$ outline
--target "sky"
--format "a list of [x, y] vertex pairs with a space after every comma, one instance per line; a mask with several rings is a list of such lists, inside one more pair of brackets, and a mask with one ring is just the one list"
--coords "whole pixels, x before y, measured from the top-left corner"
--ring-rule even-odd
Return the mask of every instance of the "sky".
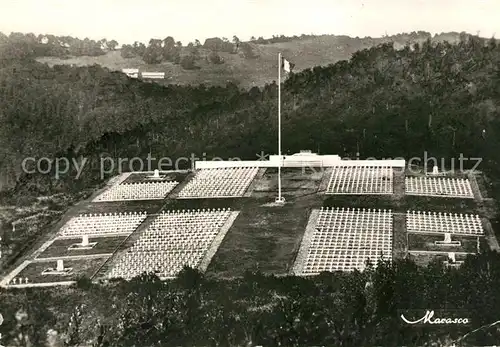
[[385, 35], [422, 30], [433, 34], [450, 31], [467, 32], [485, 37], [500, 36], [500, 0], [309, 0], [153, 0], [0, 0], [0, 31], [8, 34], [13, 31], [26, 33], [64, 35], [82, 38], [99, 39], [115, 39], [120, 43], [147, 42], [152, 38], [163, 38], [171, 36], [185, 44], [198, 39], [202, 42], [209, 37], [226, 37], [230, 39], [235, 35], [242, 40], [247, 40], [252, 36], [270, 37], [274, 35], [327, 34], [379, 37]]

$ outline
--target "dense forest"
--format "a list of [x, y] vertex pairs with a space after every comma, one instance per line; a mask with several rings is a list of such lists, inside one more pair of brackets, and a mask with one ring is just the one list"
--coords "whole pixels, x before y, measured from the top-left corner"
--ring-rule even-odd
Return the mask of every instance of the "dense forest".
[[[325, 274], [313, 279], [265, 277], [250, 273], [242, 279], [218, 281], [188, 271], [175, 281], [161, 283], [148, 276], [129, 283], [116, 282], [103, 286], [92, 285], [82, 278], [77, 288], [1, 292], [0, 307], [10, 331], [6, 339], [30, 340], [31, 346], [39, 346], [49, 328], [57, 331], [68, 347], [87, 342], [100, 346], [123, 346], [198, 345], [243, 346], [249, 343], [276, 346], [326, 345], [331, 346], [416, 345], [459, 338], [473, 329], [497, 321], [500, 308], [500, 260], [497, 254], [486, 253], [469, 259], [460, 270], [444, 270], [437, 266], [418, 268], [410, 262], [395, 262], [364, 273]], [[102, 183], [97, 167], [89, 166], [78, 180], [71, 171], [56, 180], [53, 174], [24, 174], [20, 168], [24, 157], [85, 157], [94, 162], [102, 155], [117, 157], [178, 157], [190, 154], [254, 159], [260, 151], [272, 153], [276, 150], [277, 83], [273, 82], [262, 88], [243, 90], [232, 84], [222, 87], [159, 85], [142, 82], [97, 66], [85, 67], [56, 66], [52, 68], [33, 61], [29, 55], [21, 55], [3, 55], [0, 61], [0, 165], [4, 203], [15, 203], [21, 198], [59, 193], [74, 194]], [[385, 158], [423, 156], [424, 151], [435, 157], [447, 158], [471, 157], [483, 159], [481, 167], [493, 180], [492, 197], [499, 198], [499, 155], [500, 47], [494, 39], [488, 40], [464, 35], [458, 44], [425, 42], [397, 50], [389, 43], [355, 53], [352, 59], [290, 75], [284, 83], [282, 91], [283, 150], [292, 152], [307, 149], [329, 154]], [[472, 327], [452, 329], [402, 327], [398, 318], [397, 309], [426, 308], [465, 308], [471, 315]], [[497, 325], [466, 336], [467, 344], [493, 344], [500, 340]]]
[[[93, 284], [82, 278], [76, 287], [51, 289], [15, 290], [0, 293], [0, 310], [4, 316], [4, 342], [11, 341], [18, 346], [42, 346], [46, 340], [52, 340], [47, 346], [141, 346], [284, 346], [288, 347], [311, 346], [451, 346], [452, 340], [458, 345], [493, 345], [500, 340], [498, 325], [500, 305], [500, 256], [496, 253], [486, 253], [467, 260], [460, 270], [444, 269], [437, 263], [423, 269], [408, 261], [397, 261], [392, 264], [382, 263], [376, 270], [369, 268], [362, 273], [324, 273], [312, 278], [262, 276], [258, 273], [248, 272], [241, 278], [230, 280], [215, 280], [186, 267], [176, 280], [163, 282], [151, 275], [144, 275], [129, 282], [114, 281], [106, 285]], [[422, 308], [441, 310], [448, 318], [459, 307], [460, 317], [469, 319], [470, 325], [412, 326], [403, 323], [399, 314]]]

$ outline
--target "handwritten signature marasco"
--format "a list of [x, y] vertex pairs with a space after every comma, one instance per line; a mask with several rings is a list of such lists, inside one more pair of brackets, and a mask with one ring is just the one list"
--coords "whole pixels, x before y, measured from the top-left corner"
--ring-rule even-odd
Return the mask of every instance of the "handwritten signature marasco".
[[410, 320], [405, 317], [404, 314], [401, 314], [401, 318], [405, 323], [414, 325], [415, 324], [465, 324], [463, 325], [469, 324], [469, 318], [434, 318], [434, 314], [435, 314], [433, 310], [427, 310], [424, 316], [416, 320]]

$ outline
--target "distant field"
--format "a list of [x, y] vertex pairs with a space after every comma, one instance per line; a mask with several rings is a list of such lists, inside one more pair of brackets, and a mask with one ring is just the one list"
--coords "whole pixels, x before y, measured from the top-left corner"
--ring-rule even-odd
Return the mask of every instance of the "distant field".
[[[224, 60], [225, 64], [215, 65], [207, 63], [203, 58], [195, 63], [201, 68], [197, 70], [183, 70], [180, 66], [169, 62], [156, 65], [147, 65], [138, 57], [127, 59], [122, 58], [119, 51], [112, 51], [102, 56], [92, 57], [87, 56], [64, 59], [49, 57], [44, 57], [37, 59], [39, 62], [46, 63], [51, 66], [60, 64], [82, 66], [97, 64], [112, 70], [120, 70], [124, 68], [138, 68], [142, 71], [152, 71], [165, 72], [167, 77], [162, 83], [171, 84], [190, 85], [204, 84], [208, 86], [213, 85], [224, 85], [230, 81], [244, 88], [263, 85], [277, 79], [277, 55], [280, 51], [286, 58], [296, 65], [294, 70], [299, 71], [317, 66], [323, 66], [343, 60], [349, 59], [354, 52], [385, 42], [393, 40], [397, 49], [402, 47], [409, 41], [409, 37], [392, 38], [352, 38], [344, 36], [324, 35], [306, 39], [299, 39], [288, 42], [262, 45], [262, 44], [249, 43], [258, 57], [254, 59], [245, 59], [241, 54], [218, 53]], [[456, 42], [458, 35], [449, 34], [435, 39], [440, 41], [445, 40]], [[200, 56], [206, 56], [209, 52], [204, 49], [200, 49]], [[423, 42], [423, 38], [415, 41]]]
[[126, 236], [114, 236], [112, 237], [89, 237], [89, 243], [96, 242], [98, 243], [92, 249], [86, 250], [67, 250], [72, 244], [81, 243], [81, 239], [57, 239], [43, 252], [37, 258], [65, 257], [63, 256], [81, 256], [97, 254], [106, 254], [113, 253], [117, 248], [126, 238]]

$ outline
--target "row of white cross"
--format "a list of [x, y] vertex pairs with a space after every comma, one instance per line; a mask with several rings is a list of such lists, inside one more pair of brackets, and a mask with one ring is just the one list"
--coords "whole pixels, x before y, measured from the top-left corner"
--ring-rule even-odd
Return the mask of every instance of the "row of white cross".
[[[362, 195], [393, 194], [393, 168], [382, 166], [360, 166], [358, 167], [346, 166], [333, 167], [326, 193], [327, 194], [341, 194], [354, 195], [358, 194]], [[436, 196], [446, 196], [460, 198], [473, 198], [472, 188], [469, 180], [464, 178], [426, 177], [405, 177], [405, 192], [409, 195]]]
[[95, 199], [96, 202], [109, 201], [136, 200], [146, 200], [163, 199], [177, 186], [178, 182], [172, 181], [167, 181], [163, 182], [149, 182], [127, 183], [118, 184], [110, 188]]
[[408, 232], [428, 232], [443, 233], [458, 234], [479, 235], [483, 235], [484, 231], [481, 219], [478, 215], [451, 213], [430, 212], [424, 211], [407, 211], [406, 218], [406, 227]]
[[331, 175], [326, 194], [393, 194], [393, 171], [392, 167], [373, 166], [361, 166], [357, 167], [347, 166], [334, 167]]
[[146, 213], [129, 213], [124, 214], [115, 214], [83, 215], [73, 218], [60, 230], [59, 235], [64, 237], [71, 236], [94, 235], [113, 233], [131, 233], [144, 221], [147, 216]]
[[28, 284], [29, 282], [29, 278], [27, 277], [23, 278], [14, 278], [10, 280], [9, 284], [15, 285], [18, 284]]
[[[391, 210], [326, 207], [321, 209], [309, 245], [302, 273], [307, 276], [325, 271], [349, 271], [355, 269], [363, 269], [368, 258], [376, 266], [379, 258], [392, 260], [393, 215]], [[460, 246], [460, 242], [451, 240], [451, 234], [466, 235], [483, 235], [484, 232], [481, 219], [478, 215], [414, 211], [408, 211], [406, 216], [407, 232], [427, 232], [444, 234], [444, 241], [435, 241], [435, 245], [448, 246]], [[458, 264], [454, 252], [448, 252], [449, 264]]]
[[349, 271], [363, 268], [367, 259], [371, 259], [375, 266], [381, 257], [388, 260], [392, 260], [392, 210], [368, 210], [352, 208], [321, 208], [315, 230], [313, 232], [302, 272], [305, 275], [317, 274], [323, 271]]
[[241, 168], [206, 169], [195, 172], [195, 177], [190, 181], [186, 185], [179, 193], [179, 197], [184, 198], [223, 197], [233, 197], [243, 196], [260, 168], [254, 167]]
[[200, 263], [204, 254], [201, 252], [194, 252], [190, 253], [185, 251], [180, 251], [176, 253], [171, 252], [153, 251], [144, 251], [140, 252], [124, 253], [112, 269], [108, 275], [109, 278], [120, 278], [129, 279], [145, 272], [152, 272], [156, 274], [160, 277], [173, 277], [185, 266], [196, 268]]
[[192, 211], [187, 211], [175, 213], [169, 212], [160, 214], [141, 235], [131, 248], [118, 259], [108, 276], [130, 278], [138, 275], [145, 271], [157, 272], [160, 277], [172, 277], [186, 265], [197, 267], [210, 247], [213, 241], [232, 212], [231, 210]]
[[467, 179], [436, 177], [405, 177], [405, 188], [406, 194], [411, 195], [440, 196], [446, 196], [462, 198], [474, 198], [471, 185], [469, 179]]
[[[258, 172], [259, 167], [238, 167], [236, 168], [226, 168], [204, 169], [196, 171], [195, 175], [178, 194], [178, 198], [203, 198], [226, 197], [238, 197], [243, 195]], [[333, 167], [326, 194], [393, 194], [393, 168], [388, 166], [337, 166]], [[473, 198], [472, 188], [468, 179], [461, 179], [441, 177], [405, 177], [405, 193], [411, 195], [436, 196], [445, 196], [461, 198]], [[147, 182], [125, 183], [115, 185], [97, 197], [95, 201], [149, 200], [165, 198], [179, 182], [168, 181], [164, 182]]]

